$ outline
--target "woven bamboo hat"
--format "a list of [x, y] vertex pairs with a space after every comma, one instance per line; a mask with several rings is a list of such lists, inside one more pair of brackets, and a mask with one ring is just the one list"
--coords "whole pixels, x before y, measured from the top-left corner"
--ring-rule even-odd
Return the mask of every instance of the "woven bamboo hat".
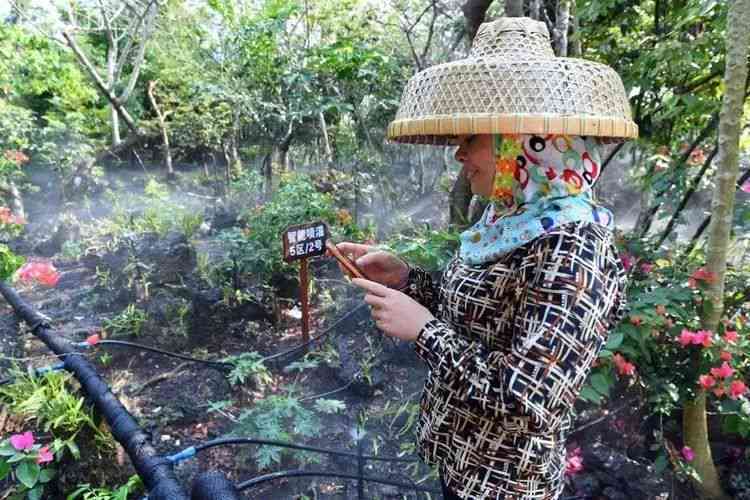
[[388, 127], [388, 138], [396, 142], [426, 144], [448, 144], [456, 135], [492, 133], [515, 134], [560, 134], [605, 137], [615, 143], [639, 136], [637, 125], [632, 121], [629, 103], [620, 77], [611, 67], [584, 59], [555, 57], [545, 23], [522, 17], [518, 18], [503, 18], [481, 25], [467, 58], [431, 67], [414, 75], [406, 85], [395, 119]]

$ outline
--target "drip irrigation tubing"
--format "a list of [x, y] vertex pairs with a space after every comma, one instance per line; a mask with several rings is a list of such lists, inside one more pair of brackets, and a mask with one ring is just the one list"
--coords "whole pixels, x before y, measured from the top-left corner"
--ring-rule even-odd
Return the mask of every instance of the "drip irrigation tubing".
[[187, 361], [208, 365], [220, 370], [230, 370], [235, 367], [231, 362], [208, 360], [195, 358], [181, 354], [168, 351], [158, 348], [142, 344], [125, 341], [115, 340], [100, 340], [93, 344], [83, 342], [75, 344], [77, 347], [86, 348], [102, 345], [107, 345], [127, 347], [137, 349], [154, 353]]
[[[13, 308], [16, 314], [30, 326], [31, 332], [62, 360], [66, 370], [71, 371], [81, 385], [81, 389], [93, 403], [97, 410], [107, 422], [114, 437], [123, 447], [144, 484], [151, 500], [188, 500], [188, 496], [179, 483], [174, 473], [172, 463], [158, 454], [151, 444], [151, 436], [140, 428], [137, 422], [111, 391], [108, 385], [97, 373], [95, 369], [84, 356], [74, 350], [74, 345], [60, 335], [56, 335], [43, 317], [26, 303], [13, 288], [0, 280], [0, 293]], [[231, 493], [231, 488], [229, 493], [214, 497], [213, 500], [234, 500], [240, 497]], [[198, 494], [192, 497], [198, 500], [211, 498]]]
[[318, 335], [305, 342], [290, 349], [264, 357], [261, 361], [265, 363], [291, 354], [304, 349], [318, 341], [326, 336], [338, 326], [356, 312], [367, 305], [364, 301], [360, 301], [359, 304], [354, 307], [331, 325], [326, 327], [326, 329]]
[[360, 475], [333, 472], [323, 471], [287, 470], [268, 474], [250, 479], [236, 485], [236, 490], [241, 491], [272, 480], [288, 477], [301, 477], [310, 476], [331, 477], [372, 482], [389, 485], [411, 490], [432, 493], [441, 493], [439, 490], [418, 485]]
[[239, 437], [237, 438], [220, 438], [187, 448], [180, 452], [166, 457], [170, 462], [175, 463], [194, 457], [198, 452], [211, 448], [219, 446], [246, 444], [251, 444], [281, 447], [328, 454], [375, 461], [394, 462], [414, 462], [418, 460], [414, 458], [384, 457], [369, 455], [361, 455], [357, 453], [350, 452], [289, 443], [285, 442], [269, 440]]

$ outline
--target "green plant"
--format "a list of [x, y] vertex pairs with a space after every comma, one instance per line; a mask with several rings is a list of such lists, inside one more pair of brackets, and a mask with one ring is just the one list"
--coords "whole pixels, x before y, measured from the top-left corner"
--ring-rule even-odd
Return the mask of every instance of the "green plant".
[[248, 378], [252, 378], [255, 385], [269, 384], [272, 380], [270, 373], [263, 363], [261, 354], [255, 352], [250, 352], [228, 357], [224, 360], [235, 365], [228, 376], [231, 385], [244, 384]]
[[334, 206], [330, 195], [319, 192], [309, 178], [301, 175], [288, 175], [282, 177], [280, 186], [268, 203], [250, 210], [241, 216], [242, 222], [246, 225], [245, 229], [232, 228], [219, 233], [219, 239], [227, 250], [227, 258], [219, 265], [224, 276], [231, 276], [237, 271], [242, 274], [253, 274], [263, 280], [269, 280], [274, 274], [283, 273], [293, 277], [297, 275], [296, 267], [283, 261], [281, 233], [290, 225], [320, 220], [327, 223], [334, 239], [343, 238], [358, 240], [364, 240], [371, 235], [351, 222], [351, 218], [342, 218]]
[[144, 188], [144, 194], [148, 197], [157, 200], [166, 200], [169, 196], [169, 190], [168, 186], [155, 180], [154, 178], [149, 178]]
[[80, 240], [66, 240], [62, 245], [61, 254], [64, 258], [74, 260], [78, 260], [82, 255], [85, 248], [85, 243]]
[[55, 477], [56, 469], [44, 465], [54, 461], [54, 450], [61, 445], [56, 441], [46, 446], [36, 443], [32, 432], [28, 431], [22, 434], [16, 434], [0, 442], [0, 482], [10, 475], [16, 480], [13, 488], [15, 492], [10, 498], [14, 500], [40, 500], [44, 492], [45, 485]]
[[61, 372], [50, 372], [38, 377], [31, 373], [25, 373], [17, 369], [12, 369], [13, 383], [0, 387], [0, 401], [8, 408], [9, 412], [35, 420], [38, 428], [51, 433], [65, 445], [76, 459], [80, 454], [74, 439], [81, 428], [86, 427], [92, 430], [97, 441], [101, 446], [110, 448], [114, 447], [111, 435], [101, 430], [94, 420], [91, 411], [84, 403], [84, 398], [76, 395], [68, 388], [72, 375]]
[[0, 244], [0, 280], [8, 280], [13, 274], [18, 269], [26, 262], [24, 257], [15, 255], [6, 244]]
[[110, 270], [101, 268], [98, 266], [96, 266], [95, 275], [98, 286], [106, 290], [111, 289], [113, 285], [113, 279]]
[[[304, 407], [298, 398], [294, 397], [291, 390], [285, 395], [271, 395], [262, 400], [258, 401], [255, 407], [242, 413], [239, 417], [237, 426], [232, 433], [236, 435], [252, 435], [263, 439], [293, 442], [299, 442], [300, 438], [311, 438], [317, 435], [322, 429], [321, 422], [314, 412]], [[319, 457], [303, 452], [299, 452], [268, 446], [260, 446], [254, 454], [258, 468], [263, 469], [274, 463], [279, 464], [283, 454], [291, 455], [303, 462], [317, 462]], [[318, 400], [315, 405], [316, 410], [327, 413], [335, 413], [346, 407], [338, 400]]]
[[129, 478], [126, 484], [120, 486], [114, 490], [107, 488], [95, 488], [88, 484], [81, 485], [72, 493], [67, 496], [65, 500], [74, 500], [78, 499], [85, 500], [128, 500], [129, 496], [143, 490], [143, 485], [139, 476], [134, 475]]
[[110, 365], [112, 361], [113, 357], [110, 353], [104, 352], [99, 356], [99, 360], [104, 367], [106, 367]]
[[431, 271], [443, 269], [453, 257], [460, 244], [459, 232], [447, 230], [438, 230], [432, 229], [427, 225], [415, 228], [412, 232], [399, 233], [386, 242], [382, 247], [397, 254], [409, 262]]
[[126, 336], [131, 335], [136, 337], [140, 335], [147, 318], [146, 312], [138, 308], [134, 304], [130, 304], [116, 316], [111, 319], [104, 319], [102, 328], [113, 336]]

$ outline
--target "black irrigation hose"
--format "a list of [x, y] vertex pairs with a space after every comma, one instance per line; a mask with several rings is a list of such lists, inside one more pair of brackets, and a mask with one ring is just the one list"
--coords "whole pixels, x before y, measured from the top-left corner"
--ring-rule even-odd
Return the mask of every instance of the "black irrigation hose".
[[158, 354], [183, 360], [208, 365], [220, 370], [230, 370], [234, 368], [234, 364], [229, 362], [208, 360], [190, 357], [185, 355], [164, 350], [158, 348], [136, 343], [126, 341], [114, 340], [100, 340], [94, 344], [94, 346], [103, 345], [111, 345], [128, 347], [156, 353]]
[[326, 336], [332, 331], [341, 323], [347, 319], [361, 308], [367, 305], [363, 300], [360, 303], [349, 311], [318, 335], [306, 342], [287, 350], [267, 356], [262, 359], [264, 363], [296, 352], [302, 350]]
[[150, 443], [150, 435], [143, 431], [135, 420], [110, 390], [109, 386], [101, 379], [92, 365], [82, 355], [69, 355], [75, 353], [72, 344], [59, 335], [55, 335], [43, 317], [29, 306], [7, 283], [0, 281], [0, 291], [19, 317], [29, 324], [33, 333], [64, 361], [66, 369], [74, 374], [80, 383], [83, 391], [93, 402], [96, 408], [109, 424], [113, 436], [124, 448], [147, 489], [151, 500], [188, 500], [187, 495], [177, 480], [170, 462], [159, 455]]
[[235, 486], [238, 491], [250, 488], [269, 481], [281, 478], [290, 477], [320, 476], [367, 481], [399, 487], [410, 490], [427, 492], [432, 493], [439, 493], [442, 491], [413, 484], [405, 483], [360, 475], [321, 471], [288, 470], [268, 474], [251, 479], [240, 483]]
[[413, 462], [418, 460], [413, 458], [386, 457], [382, 457], [370, 455], [360, 455], [356, 453], [303, 445], [298, 445], [280, 441], [237, 437], [239, 438], [221, 438], [209, 441], [186, 449], [174, 455], [165, 457], [172, 462], [178, 462], [185, 459], [190, 458], [200, 451], [219, 446], [246, 444], [251, 444], [281, 447], [328, 454], [342, 456], [367, 459], [365, 460], [392, 462]]

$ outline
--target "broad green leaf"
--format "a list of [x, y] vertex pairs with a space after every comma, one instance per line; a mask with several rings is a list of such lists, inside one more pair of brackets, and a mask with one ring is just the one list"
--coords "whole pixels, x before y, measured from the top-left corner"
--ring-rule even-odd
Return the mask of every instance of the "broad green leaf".
[[601, 373], [597, 373], [592, 375], [590, 381], [592, 387], [599, 393], [604, 396], [607, 396], [609, 393], [610, 385], [606, 377]]
[[624, 338], [624, 333], [616, 331], [610, 334], [606, 344], [605, 345], [605, 349], [613, 351], [619, 348]]
[[16, 477], [23, 485], [30, 489], [34, 488], [38, 481], [40, 473], [40, 469], [39, 465], [30, 461], [23, 461], [16, 469]]

